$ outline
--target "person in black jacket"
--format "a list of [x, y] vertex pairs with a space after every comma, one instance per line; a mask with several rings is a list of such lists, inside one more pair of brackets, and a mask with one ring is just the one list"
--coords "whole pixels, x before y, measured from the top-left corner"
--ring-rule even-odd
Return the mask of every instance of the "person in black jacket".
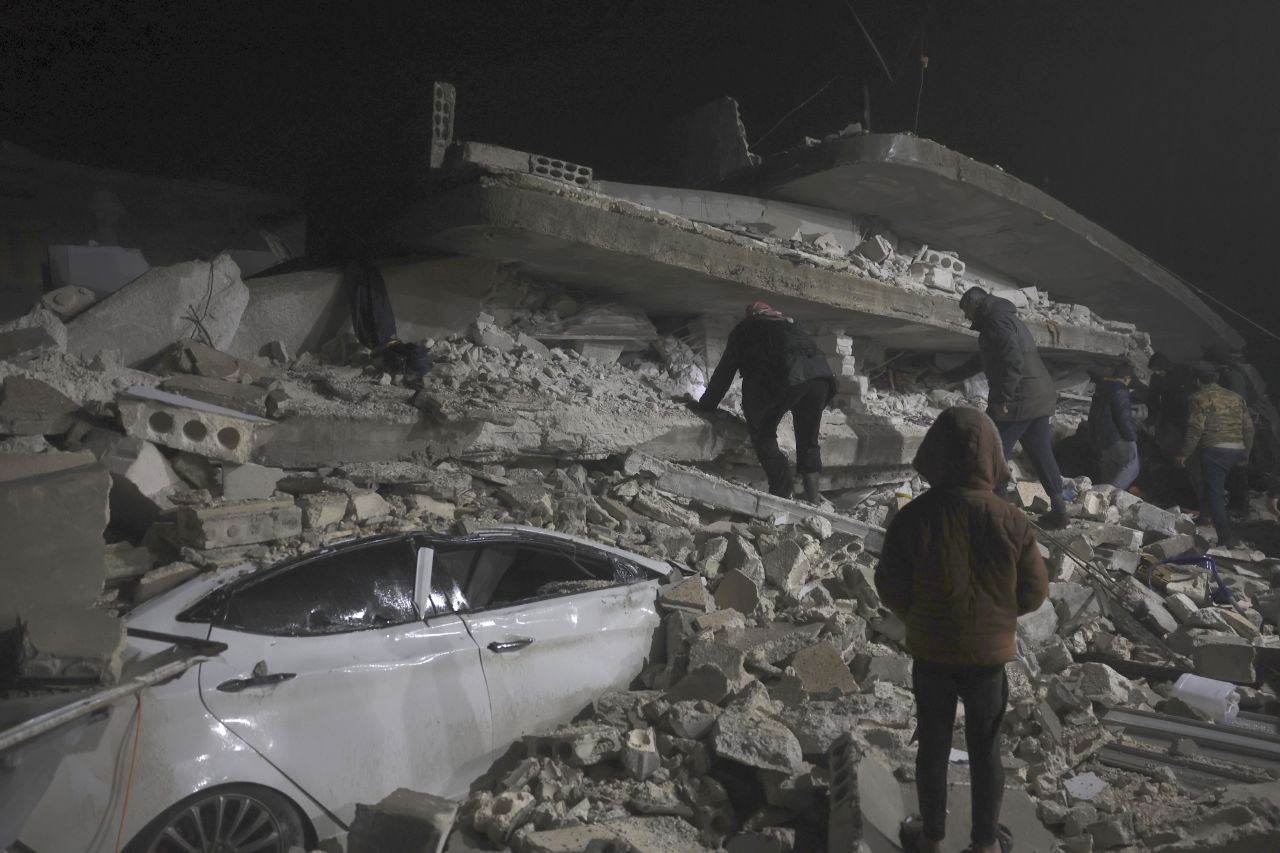
[[1068, 524], [1060, 470], [1052, 449], [1050, 420], [1056, 408], [1057, 394], [1052, 378], [1040, 357], [1031, 333], [1017, 316], [1015, 306], [1007, 300], [994, 296], [977, 286], [965, 291], [959, 306], [978, 334], [979, 356], [945, 374], [948, 381], [963, 380], [980, 369], [986, 374], [989, 385], [987, 413], [995, 423], [1000, 434], [1005, 458], [1009, 459], [1015, 445], [1020, 443], [1039, 473], [1039, 479], [1050, 499], [1052, 510], [1039, 518], [1040, 525], [1059, 530]]
[[817, 476], [823, 470], [818, 437], [823, 412], [836, 390], [831, 368], [811, 336], [767, 303], [755, 302], [747, 307], [746, 316], [730, 333], [725, 350], [701, 398], [689, 405], [697, 411], [714, 411], [727, 392], [737, 372], [742, 374], [742, 406], [753, 447], [768, 480], [770, 494], [790, 498], [793, 491], [793, 478], [787, 458], [778, 445], [777, 429], [785, 413], [792, 413], [797, 452], [797, 468], [804, 481], [805, 499], [816, 504], [821, 502]]
[[1140, 467], [1137, 445], [1137, 434], [1132, 414], [1132, 402], [1129, 389], [1133, 374], [1129, 366], [1121, 366], [1111, 370], [1105, 376], [1095, 376], [1095, 389], [1090, 409], [1088, 422], [1091, 436], [1100, 457], [1101, 482], [1108, 483], [1120, 490], [1125, 490], [1136, 480]]

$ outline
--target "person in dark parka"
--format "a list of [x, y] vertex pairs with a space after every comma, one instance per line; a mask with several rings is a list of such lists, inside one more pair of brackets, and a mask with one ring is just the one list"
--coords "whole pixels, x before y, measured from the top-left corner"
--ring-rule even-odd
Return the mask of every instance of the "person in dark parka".
[[1132, 414], [1132, 403], [1129, 387], [1132, 380], [1132, 369], [1127, 366], [1120, 366], [1107, 371], [1106, 375], [1093, 375], [1095, 386], [1088, 419], [1090, 434], [1100, 457], [1100, 481], [1121, 490], [1127, 489], [1137, 478], [1140, 467], [1137, 444], [1137, 433]]
[[1047, 572], [1027, 517], [994, 492], [1011, 478], [995, 423], [976, 409], [955, 406], [943, 412], [927, 432], [912, 464], [931, 487], [900, 510], [888, 527], [874, 579], [880, 598], [906, 625], [906, 644], [913, 658], [912, 678], [917, 710], [918, 747], [916, 781], [923, 824], [921, 850], [936, 851], [945, 834], [948, 765], [957, 699], [964, 702], [972, 791], [972, 850], [1006, 850], [1012, 841], [1006, 829], [998, 824], [1004, 776], [1000, 752], [1000, 730], [1008, 695], [1004, 664], [1015, 657], [1017, 617], [1040, 608], [1049, 589]]
[[742, 375], [742, 406], [753, 447], [768, 479], [770, 494], [791, 498], [793, 478], [787, 457], [778, 446], [777, 429], [784, 415], [791, 412], [797, 450], [797, 468], [804, 481], [805, 499], [816, 504], [822, 500], [817, 483], [822, 468], [819, 435], [822, 414], [835, 392], [835, 381], [830, 367], [813, 338], [782, 313], [763, 302], [755, 302], [746, 307], [746, 316], [730, 333], [726, 348], [701, 398], [690, 407], [703, 412], [715, 411], [738, 372]]
[[945, 375], [950, 382], [969, 377], [980, 368], [987, 376], [989, 387], [987, 413], [996, 424], [1006, 459], [1010, 456], [1015, 445], [1020, 443], [1039, 473], [1039, 479], [1050, 499], [1051, 511], [1040, 518], [1041, 525], [1053, 529], [1062, 529], [1068, 522], [1060, 470], [1052, 449], [1050, 420], [1056, 408], [1057, 394], [1051, 377], [1039, 354], [1029, 330], [1017, 316], [1015, 306], [1007, 300], [989, 294], [980, 287], [972, 287], [962, 295], [960, 307], [979, 335], [979, 356]]

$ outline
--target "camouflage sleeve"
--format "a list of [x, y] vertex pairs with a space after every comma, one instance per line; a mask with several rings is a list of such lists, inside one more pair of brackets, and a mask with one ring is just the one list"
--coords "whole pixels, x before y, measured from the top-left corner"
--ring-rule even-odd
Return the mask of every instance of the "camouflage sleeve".
[[1198, 445], [1204, 429], [1206, 417], [1202, 396], [1192, 395], [1189, 401], [1187, 424], [1183, 442], [1178, 456], [1185, 458], [1190, 456], [1195, 450]]

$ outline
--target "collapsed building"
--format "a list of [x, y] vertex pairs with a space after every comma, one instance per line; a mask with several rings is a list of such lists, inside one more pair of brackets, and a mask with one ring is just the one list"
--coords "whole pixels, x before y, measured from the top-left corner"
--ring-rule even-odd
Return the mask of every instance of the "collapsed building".
[[[851, 129], [759, 163], [727, 98], [685, 119], [671, 158], [685, 189], [597, 181], [589, 166], [452, 137], [453, 90], [437, 83], [430, 193], [387, 223], [374, 256], [400, 340], [420, 343], [434, 366], [421, 378], [397, 372], [351, 334], [351, 267], [258, 268], [300, 254], [285, 245], [286, 205], [262, 213], [238, 252], [152, 266], [149, 255], [105, 288], [100, 265], [70, 264], [0, 330], [0, 489], [6, 560], [4, 678], [13, 690], [75, 691], [137, 677], [123, 618], [131, 608], [192, 578], [248, 563], [264, 565], [359, 535], [434, 526], [469, 532], [512, 521], [571, 533], [689, 566], [693, 573], [663, 590], [660, 649], [631, 690], [604, 695], [568, 727], [526, 738], [527, 756], [462, 803], [455, 831], [518, 851], [892, 849], [912, 795], [910, 663], [901, 626], [880, 604], [870, 579], [884, 526], [903, 501], [926, 487], [909, 467], [920, 439], [942, 408], [983, 403], [982, 379], [944, 388], [937, 377], [976, 347], [957, 298], [975, 283], [1014, 301], [1065, 392], [1054, 429], [1064, 437], [1082, 420], [1090, 366], [1125, 360], [1141, 372], [1154, 348], [1185, 357], [1207, 339], [1239, 346], [1239, 336], [1174, 275], [1036, 189], [924, 139]], [[1040, 543], [1052, 571], [1050, 602], [1021, 621], [1006, 727], [1006, 819], [1029, 849], [1214, 849], [1227, 842], [1275, 843], [1280, 827], [1274, 784], [1280, 771], [1273, 698], [1280, 665], [1280, 600], [1270, 559], [1259, 551], [1222, 549], [1186, 514], [1074, 477], [1071, 528]], [[703, 388], [745, 303], [764, 298], [813, 331], [839, 382], [821, 431], [828, 510], [765, 495], [743, 423], [730, 412], [702, 418], [678, 403]], [[425, 819], [393, 848], [378, 827], [431, 797], [388, 789], [388, 801], [369, 805], [348, 839], [350, 849], [419, 849], [451, 828]], [[1230, 726], [1176, 697], [1171, 682], [1186, 672], [1235, 684], [1246, 713]], [[51, 231], [48, 259], [111, 256], [51, 243], [86, 237]], [[1042, 488], [1019, 472], [1018, 499], [1029, 511], [1048, 504]], [[99, 229], [123, 215], [102, 201]]]

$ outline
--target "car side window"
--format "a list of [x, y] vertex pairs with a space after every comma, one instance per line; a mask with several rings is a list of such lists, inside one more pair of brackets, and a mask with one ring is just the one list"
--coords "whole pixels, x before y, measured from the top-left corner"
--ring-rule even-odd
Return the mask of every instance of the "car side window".
[[268, 635], [299, 636], [332, 634], [386, 627], [416, 621], [420, 618], [414, 603], [416, 556], [408, 541], [399, 539], [365, 545], [322, 555], [249, 583], [232, 593], [221, 621], [224, 627]]
[[433, 571], [433, 601], [449, 603], [442, 610], [476, 610], [499, 607], [523, 601], [562, 595], [610, 586], [633, 579], [632, 574], [608, 556], [581, 549], [514, 543], [501, 543], [478, 546], [437, 553]]

